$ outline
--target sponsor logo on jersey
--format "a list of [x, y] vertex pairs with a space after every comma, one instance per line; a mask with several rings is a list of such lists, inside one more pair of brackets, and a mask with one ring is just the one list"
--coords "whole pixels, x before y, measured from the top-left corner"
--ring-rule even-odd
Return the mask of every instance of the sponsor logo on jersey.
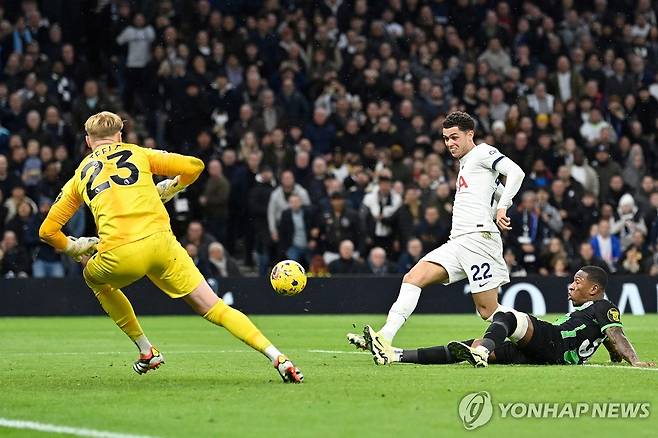
[[619, 310], [615, 308], [612, 308], [608, 310], [607, 315], [608, 319], [612, 322], [620, 322], [620, 317]]
[[463, 177], [464, 176], [459, 176], [457, 188], [458, 193], [462, 188], [468, 188], [468, 185], [466, 181]]

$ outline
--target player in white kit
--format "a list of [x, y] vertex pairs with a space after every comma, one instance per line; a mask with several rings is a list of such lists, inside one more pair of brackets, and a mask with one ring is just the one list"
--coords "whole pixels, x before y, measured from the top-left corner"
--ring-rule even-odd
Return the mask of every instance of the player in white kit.
[[[506, 213], [521, 185], [525, 174], [519, 166], [492, 146], [485, 143], [474, 144], [475, 121], [466, 113], [457, 111], [448, 115], [443, 124], [443, 137], [451, 155], [458, 159], [460, 168], [456, 183], [456, 192], [453, 209], [452, 228], [449, 241], [426, 255], [404, 276], [398, 298], [389, 311], [386, 323], [378, 333], [369, 326], [364, 327], [364, 336], [348, 334], [348, 340], [359, 348], [371, 349], [371, 342], [384, 342], [390, 344], [396, 334], [415, 309], [423, 288], [435, 283], [449, 284], [468, 278], [473, 300], [480, 317], [489, 321], [497, 311], [513, 311], [498, 304], [498, 287], [509, 282], [509, 275], [503, 256], [503, 247], [499, 229], [510, 230], [510, 220]], [[499, 174], [507, 176], [505, 187], [498, 180]]]

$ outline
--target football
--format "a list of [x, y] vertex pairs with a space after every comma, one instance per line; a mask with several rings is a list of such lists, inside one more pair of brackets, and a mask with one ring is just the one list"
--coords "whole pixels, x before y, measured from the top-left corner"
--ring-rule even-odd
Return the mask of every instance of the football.
[[307, 281], [305, 270], [299, 263], [293, 260], [284, 260], [276, 264], [272, 270], [270, 276], [270, 281], [273, 288], [278, 294], [290, 296], [298, 294], [305, 288]]

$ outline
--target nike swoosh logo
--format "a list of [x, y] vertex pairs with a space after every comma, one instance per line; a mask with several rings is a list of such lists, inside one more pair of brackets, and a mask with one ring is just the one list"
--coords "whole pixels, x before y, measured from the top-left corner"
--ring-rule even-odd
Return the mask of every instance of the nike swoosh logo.
[[482, 287], [489, 283], [490, 282], [484, 282], [486, 283], [478, 284], [478, 287]]

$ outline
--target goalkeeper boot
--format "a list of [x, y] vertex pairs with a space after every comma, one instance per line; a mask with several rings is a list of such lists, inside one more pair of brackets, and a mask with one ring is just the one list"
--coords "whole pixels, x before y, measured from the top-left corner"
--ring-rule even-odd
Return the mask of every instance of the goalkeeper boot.
[[363, 337], [368, 348], [373, 355], [374, 362], [378, 365], [385, 365], [400, 361], [401, 354], [402, 350], [394, 347], [368, 324], [364, 328], [364, 335]]
[[139, 359], [133, 363], [133, 368], [136, 373], [140, 374], [144, 374], [149, 371], [156, 369], [165, 363], [164, 357], [156, 348], [152, 346], [150, 352], [146, 354], [140, 353]]
[[295, 366], [287, 357], [283, 355], [279, 355], [273, 363], [274, 366], [277, 370], [285, 383], [302, 383], [304, 378], [304, 377], [300, 369]]
[[488, 361], [489, 351], [484, 347], [480, 345], [476, 347], [472, 347], [457, 341], [453, 341], [448, 344], [448, 349], [452, 356], [460, 361], [466, 361], [476, 368], [488, 367]]
[[356, 347], [357, 349], [366, 351], [370, 351], [363, 336], [352, 333], [348, 333], [347, 336], [348, 342]]

